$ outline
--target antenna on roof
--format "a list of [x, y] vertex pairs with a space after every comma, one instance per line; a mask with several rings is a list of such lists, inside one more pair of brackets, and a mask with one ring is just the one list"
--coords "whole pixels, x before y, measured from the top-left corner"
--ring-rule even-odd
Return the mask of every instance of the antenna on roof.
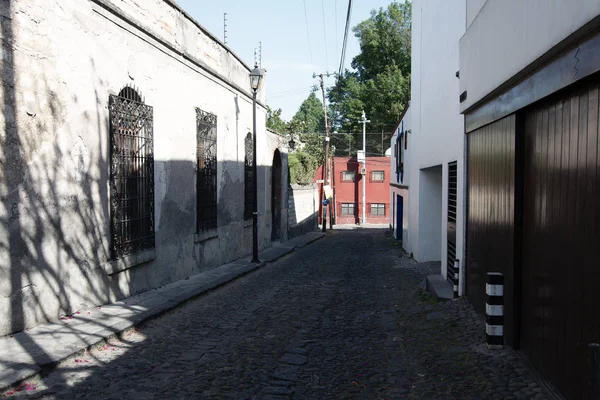
[[227, 44], [227, 13], [224, 13], [224, 44]]
[[263, 42], [259, 41], [259, 62], [258, 66], [262, 68], [262, 43]]

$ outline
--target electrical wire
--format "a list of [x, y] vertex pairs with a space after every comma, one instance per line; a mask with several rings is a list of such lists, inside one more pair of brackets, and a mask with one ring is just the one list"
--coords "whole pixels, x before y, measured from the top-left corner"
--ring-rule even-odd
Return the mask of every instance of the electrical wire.
[[303, 0], [304, 9], [305, 17], [306, 28], [307, 32], [308, 43], [309, 53], [310, 57], [311, 65], [313, 65], [313, 60], [312, 53], [310, 36], [310, 32], [308, 22], [307, 12], [306, 5], [306, 0]]
[[346, 51], [347, 42], [349, 30], [351, 22], [352, 0], [349, 0], [348, 9], [346, 19], [345, 30], [342, 48], [341, 56], [340, 61], [340, 65], [338, 74], [341, 76], [341, 75], [344, 71], [344, 67]]
[[324, 42], [325, 46], [326, 64], [326, 70], [328, 70], [328, 48], [327, 43], [326, 26], [325, 17], [324, 4], [324, 0], [322, 0], [322, 16], [323, 22]]
[[335, 0], [334, 5], [334, 16], [335, 36], [335, 49], [336, 53], [334, 55], [334, 61], [337, 55], [338, 41], [338, 17], [337, 4], [337, 0]]

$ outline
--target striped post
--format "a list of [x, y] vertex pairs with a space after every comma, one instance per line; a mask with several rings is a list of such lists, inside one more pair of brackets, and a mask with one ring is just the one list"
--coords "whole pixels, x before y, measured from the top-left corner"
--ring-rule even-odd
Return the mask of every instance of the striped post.
[[487, 273], [486, 294], [486, 343], [489, 348], [502, 348], [504, 342], [503, 338], [504, 318], [504, 305], [503, 307], [504, 283], [503, 274], [499, 273]]
[[458, 289], [459, 285], [460, 273], [460, 261], [459, 259], [455, 259], [454, 264], [454, 269], [453, 290], [453, 298], [456, 299], [459, 297]]

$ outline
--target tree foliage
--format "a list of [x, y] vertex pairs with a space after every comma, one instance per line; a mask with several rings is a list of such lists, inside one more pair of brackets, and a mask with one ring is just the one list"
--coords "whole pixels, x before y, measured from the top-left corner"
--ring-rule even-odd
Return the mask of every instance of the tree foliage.
[[312, 183], [317, 167], [317, 161], [309, 154], [303, 151], [298, 151], [288, 155], [288, 162], [290, 174], [290, 181], [295, 184], [306, 185]]
[[288, 123], [284, 121], [281, 117], [282, 111], [281, 109], [274, 110], [267, 106], [267, 112], [266, 127], [271, 130], [278, 133], [282, 134], [288, 131]]
[[[327, 93], [333, 113], [333, 127], [340, 132], [356, 132], [354, 143], [361, 143], [362, 125], [360, 121], [363, 110], [370, 121], [367, 125], [367, 132], [383, 132], [389, 135], [410, 98], [411, 38], [411, 22], [412, 6], [409, 1], [402, 3], [395, 1], [385, 9], [373, 10], [370, 17], [352, 29], [360, 44], [360, 53], [353, 58], [351, 65], [354, 70], [347, 70], [336, 79], [336, 84]], [[367, 140], [367, 153], [382, 154], [387, 146], [387, 140], [382, 144], [380, 135], [368, 135]]]

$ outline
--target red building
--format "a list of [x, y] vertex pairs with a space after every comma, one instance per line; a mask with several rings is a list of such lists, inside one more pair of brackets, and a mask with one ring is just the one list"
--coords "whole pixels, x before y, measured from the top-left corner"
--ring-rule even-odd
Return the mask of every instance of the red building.
[[[329, 174], [333, 191], [333, 203], [335, 207], [333, 211], [336, 224], [356, 224], [361, 222], [362, 216], [362, 198], [363, 186], [362, 179], [366, 179], [366, 224], [389, 224], [390, 203], [389, 186], [390, 157], [366, 157], [365, 170], [361, 171], [363, 164], [358, 162], [356, 157], [335, 157], [331, 166]], [[319, 167], [315, 175], [315, 182], [319, 182], [322, 178], [322, 167]], [[319, 210], [320, 222], [322, 219], [322, 206]], [[328, 214], [333, 210], [329, 207]]]

